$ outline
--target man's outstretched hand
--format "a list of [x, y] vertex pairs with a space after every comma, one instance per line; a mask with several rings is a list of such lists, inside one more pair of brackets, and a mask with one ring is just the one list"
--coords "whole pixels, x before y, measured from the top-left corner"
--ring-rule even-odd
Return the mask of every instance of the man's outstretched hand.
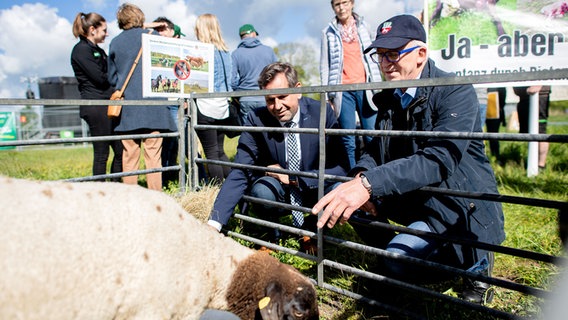
[[326, 224], [330, 229], [339, 221], [341, 225], [346, 222], [355, 211], [361, 208], [370, 213], [376, 215], [375, 207], [370, 201], [370, 196], [368, 191], [362, 184], [359, 177], [357, 175], [353, 180], [341, 184], [336, 188], [320, 199], [312, 209], [312, 214], [317, 214], [324, 209], [322, 216], [318, 219], [317, 227], [321, 228]]

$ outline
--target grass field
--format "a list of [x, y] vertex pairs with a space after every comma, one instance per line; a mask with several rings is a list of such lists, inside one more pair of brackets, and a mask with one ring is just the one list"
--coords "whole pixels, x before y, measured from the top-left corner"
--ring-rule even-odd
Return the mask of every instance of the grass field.
[[[547, 169], [535, 177], [527, 178], [525, 165], [527, 154], [527, 142], [501, 142], [502, 159], [490, 158], [497, 177], [500, 194], [563, 201], [568, 201], [568, 144], [553, 143], [550, 148]], [[75, 147], [42, 148], [0, 151], [0, 174], [13, 177], [43, 180], [54, 180], [90, 175], [92, 150], [88, 144]], [[510, 204], [504, 204], [506, 239], [503, 245], [552, 255], [562, 255], [562, 249], [558, 235], [556, 210]], [[551, 264], [497, 254], [493, 276], [543, 289], [550, 289], [554, 277], [560, 270]], [[396, 318], [395, 316], [372, 309], [343, 296], [319, 289], [322, 319], [359, 319]], [[491, 319], [485, 315], [460, 309], [454, 309], [446, 304], [434, 301], [422, 301], [418, 298], [401, 295], [397, 302], [404, 308], [423, 314], [429, 314], [428, 319]], [[536, 317], [541, 313], [541, 300], [515, 292], [498, 288], [495, 298], [490, 307], [520, 316]], [[178, 199], [187, 210], [202, 219], [207, 217], [218, 188], [205, 185], [201, 192], [190, 192]], [[347, 264], [365, 268], [373, 262], [371, 257], [332, 247], [326, 247], [325, 255]], [[336, 272], [328, 272], [325, 281], [356, 292], [362, 285], [356, 277]], [[550, 117], [549, 133], [568, 135], [568, 114], [556, 110]], [[276, 253], [279, 259], [294, 266], [309, 275], [315, 277], [316, 267], [314, 263], [282, 253]], [[459, 283], [443, 283], [433, 289], [454, 296], [459, 289]], [[334, 229], [332, 233], [349, 239], [356, 238], [349, 226]], [[228, 154], [233, 157], [237, 139], [229, 139], [226, 144]], [[286, 245], [298, 248], [298, 242], [292, 239]], [[165, 192], [175, 192], [175, 186]]]

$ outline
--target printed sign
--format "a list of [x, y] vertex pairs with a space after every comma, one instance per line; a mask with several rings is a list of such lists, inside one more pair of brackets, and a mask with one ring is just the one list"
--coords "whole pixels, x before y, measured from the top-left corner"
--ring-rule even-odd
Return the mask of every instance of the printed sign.
[[213, 45], [199, 42], [165, 37], [156, 35], [142, 34], [143, 54], [142, 62], [143, 82], [143, 97], [164, 97], [179, 98], [188, 97], [191, 92], [213, 92], [214, 58], [214, 50]]
[[[507, 1], [487, 0], [427, 0], [425, 15], [429, 33], [428, 37], [430, 56], [442, 70], [454, 72], [459, 76], [490, 75], [560, 69], [568, 67], [568, 16], [568, 12], [562, 12], [562, 1], [528, 0]], [[555, 84], [567, 84], [567, 80], [551, 82]]]
[[[14, 141], [18, 140], [17, 130], [16, 125], [16, 112], [0, 112], [0, 141]], [[5, 149], [14, 149], [14, 146], [10, 146], [6, 147], [0, 147], [0, 150]]]

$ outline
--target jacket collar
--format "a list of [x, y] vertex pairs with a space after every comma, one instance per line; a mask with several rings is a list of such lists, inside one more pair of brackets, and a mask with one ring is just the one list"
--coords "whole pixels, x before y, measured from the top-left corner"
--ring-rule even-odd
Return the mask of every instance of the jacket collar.
[[[374, 95], [372, 99], [376, 106], [378, 107], [379, 111], [384, 111], [390, 109], [392, 109], [394, 105], [399, 105], [400, 103], [394, 94], [395, 89], [386, 89]], [[425, 79], [437, 77], [438, 75], [437, 69], [433, 60], [429, 59], [426, 63], [424, 68], [421, 73], [420, 79]], [[420, 99], [424, 97], [429, 95], [433, 88], [434, 87], [417, 87], [417, 90], [413, 100]]]
[[[355, 19], [357, 27], [359, 28], [363, 20], [363, 17], [353, 12], [353, 16]], [[337, 30], [339, 30], [339, 27], [337, 18], [334, 16], [331, 21], [330, 24]]]

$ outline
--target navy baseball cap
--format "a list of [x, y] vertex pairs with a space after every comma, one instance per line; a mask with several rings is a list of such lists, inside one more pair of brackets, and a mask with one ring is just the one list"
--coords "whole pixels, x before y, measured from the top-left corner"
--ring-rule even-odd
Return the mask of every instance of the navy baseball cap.
[[377, 48], [394, 49], [402, 47], [412, 40], [419, 40], [426, 43], [426, 33], [424, 28], [419, 19], [412, 15], [397, 15], [385, 21], [378, 26], [376, 38], [370, 46], [365, 49], [364, 53], [367, 53], [373, 49]]

